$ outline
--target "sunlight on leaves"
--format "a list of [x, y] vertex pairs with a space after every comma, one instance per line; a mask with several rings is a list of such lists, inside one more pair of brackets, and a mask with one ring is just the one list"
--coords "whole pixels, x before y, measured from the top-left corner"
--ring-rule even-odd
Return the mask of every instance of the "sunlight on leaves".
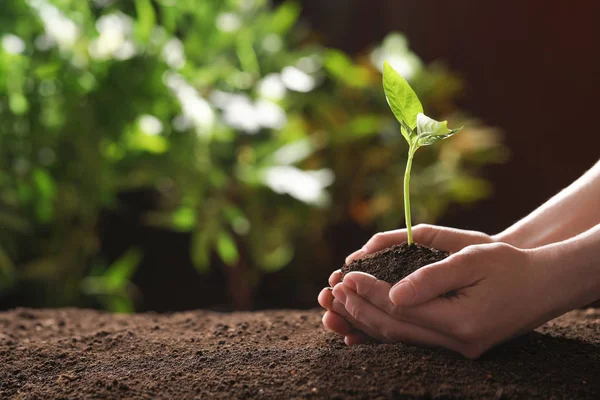
[[[383, 83], [386, 97], [393, 112], [399, 122], [403, 121], [411, 128], [415, 128], [417, 123], [417, 115], [423, 112], [423, 107], [417, 96], [406, 80], [387, 63], [384, 64]], [[404, 129], [401, 130], [406, 140], [410, 143], [412, 139], [412, 132], [408, 132]]]
[[239, 255], [237, 247], [233, 238], [229, 233], [225, 231], [221, 231], [217, 237], [216, 249], [217, 253], [223, 262], [227, 265], [232, 267], [236, 265], [239, 260]]

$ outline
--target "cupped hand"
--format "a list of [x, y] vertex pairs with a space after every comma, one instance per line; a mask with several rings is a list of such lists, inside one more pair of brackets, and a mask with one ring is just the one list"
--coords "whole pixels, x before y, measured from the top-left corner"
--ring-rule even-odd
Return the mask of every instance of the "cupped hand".
[[[386, 342], [401, 342], [444, 347], [460, 353], [469, 358], [476, 358], [496, 344], [529, 331], [561, 313], [552, 292], [555, 281], [533, 251], [519, 249], [504, 243], [488, 244], [469, 246], [443, 260], [420, 269], [393, 286], [364, 273], [354, 272], [347, 274], [341, 283], [336, 284], [331, 292], [333, 299], [331, 310], [345, 319], [346, 323], [374, 338]], [[332, 318], [329, 310], [323, 322], [335, 331], [342, 319]], [[358, 337], [354, 330], [350, 330], [351, 344]], [[457, 296], [439, 297], [451, 291], [455, 291]]]
[[[346, 343], [350, 344], [363, 342], [367, 339], [364, 333], [368, 334], [369, 330], [353, 318], [345, 311], [344, 307], [334, 300], [331, 289], [341, 281], [342, 275], [340, 270], [336, 270], [331, 275], [329, 279], [330, 288], [323, 289], [319, 296], [319, 302], [327, 311], [323, 318], [323, 322], [326, 328], [345, 337]], [[494, 242], [493, 238], [481, 232], [463, 230], [424, 224], [419, 224], [413, 228], [413, 237], [416, 243], [454, 253], [470, 245]], [[405, 228], [376, 234], [359, 250], [346, 257], [346, 264], [364, 256], [406, 241], [408, 236]], [[372, 331], [370, 337], [377, 338]]]

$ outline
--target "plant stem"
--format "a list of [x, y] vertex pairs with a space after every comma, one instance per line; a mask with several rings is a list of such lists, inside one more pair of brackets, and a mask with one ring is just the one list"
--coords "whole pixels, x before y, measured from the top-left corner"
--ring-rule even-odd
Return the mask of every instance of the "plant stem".
[[407, 164], [404, 177], [404, 204], [405, 218], [407, 230], [407, 242], [409, 246], [413, 244], [412, 227], [411, 220], [410, 197], [410, 176], [412, 163], [414, 154], [416, 150], [412, 145], [409, 149]]

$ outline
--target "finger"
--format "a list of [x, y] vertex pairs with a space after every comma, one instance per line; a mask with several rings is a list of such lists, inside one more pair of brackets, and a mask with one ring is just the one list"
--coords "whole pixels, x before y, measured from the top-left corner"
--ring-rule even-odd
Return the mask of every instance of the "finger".
[[384, 249], [392, 246], [395, 244], [399, 244], [407, 240], [407, 236], [406, 229], [398, 229], [400, 230], [395, 230], [378, 233], [371, 237], [364, 246], [347, 257], [345, 261], [348, 264], [355, 260]]
[[343, 303], [345, 300], [345, 296], [341, 288], [342, 284], [341, 283], [335, 286], [334, 289], [333, 294], [341, 297], [338, 301], [337, 297], [332, 304], [332, 310], [342, 317], [352, 326], [357, 330], [361, 331], [367, 335], [379, 341], [384, 341], [384, 338], [375, 331], [370, 329], [352, 317], [345, 308]]
[[341, 282], [343, 276], [341, 270], [335, 270], [330, 276], [328, 280], [330, 286], [333, 287], [338, 283]]
[[346, 297], [345, 307], [347, 311], [354, 319], [360, 323], [371, 332], [376, 332], [378, 336], [387, 342], [399, 342], [447, 348], [456, 351], [460, 351], [464, 345], [459, 341], [435, 331], [413, 324], [400, 321], [394, 318], [365, 300], [357, 294], [348, 288], [343, 287]]
[[391, 302], [389, 293], [391, 288], [391, 285], [385, 281], [379, 280], [373, 276], [362, 272], [350, 272], [344, 277], [343, 284], [363, 298], [383, 311], [395, 317], [397, 317], [401, 315], [400, 307]]
[[[486, 235], [475, 231], [466, 231], [444, 227], [425, 224], [419, 224], [413, 228], [413, 238], [416, 243], [427, 246], [454, 253], [471, 244], [485, 242]], [[407, 241], [407, 229], [399, 229], [377, 233], [366, 243], [364, 247], [348, 256], [346, 260], [346, 264], [364, 256]]]
[[[392, 303], [389, 296], [390, 284], [384, 281], [378, 280], [371, 275], [360, 272], [352, 272], [345, 276], [343, 284], [367, 301], [396, 319], [430, 329], [460, 341], [462, 337], [465, 318], [464, 307], [457, 304], [460, 299], [454, 298], [438, 298], [417, 307], [406, 307], [398, 306]], [[460, 293], [461, 296], [467, 296], [467, 293]]]
[[489, 243], [492, 239], [487, 235], [477, 231], [471, 231], [439, 226], [420, 224], [415, 227], [414, 232], [414, 238], [415, 242], [434, 248], [452, 253], [458, 252], [468, 246], [478, 244]]
[[350, 346], [362, 344], [365, 344], [373, 341], [371, 338], [362, 332], [359, 331], [355, 331], [345, 336], [344, 340], [346, 345]]
[[341, 316], [333, 311], [326, 311], [322, 318], [323, 324], [326, 329], [341, 336], [345, 336], [344, 341], [349, 346], [367, 343], [370, 339], [367, 335], [355, 329]]
[[326, 329], [335, 333], [342, 336], [346, 336], [351, 335], [354, 331], [353, 327], [340, 315], [332, 311], [328, 311], [323, 315], [322, 320], [323, 324]]
[[377, 341], [382, 342], [386, 342], [385, 338], [377, 332], [370, 329], [354, 319], [346, 310], [343, 304], [337, 301], [334, 301], [333, 306], [333, 311], [344, 318], [353, 328], [355, 332], [358, 331], [372, 338]]
[[348, 264], [357, 259], [359, 259], [368, 254], [365, 250], [366, 249], [359, 249], [351, 254], [345, 259], [345, 263]]
[[332, 307], [332, 303], [334, 299], [332, 292], [332, 288], [325, 288], [319, 293], [318, 297], [318, 301], [320, 305], [324, 308], [330, 311]]
[[468, 310], [463, 304], [459, 304], [466, 295], [461, 295], [461, 297], [455, 298], [439, 298], [416, 307], [408, 307], [403, 310], [403, 317], [406, 321], [422, 327], [437, 331], [458, 341], [462, 342], [466, 341], [465, 333], [470, 329], [467, 322], [473, 320], [474, 311]]
[[411, 274], [393, 286], [389, 293], [390, 299], [394, 304], [409, 307], [417, 306], [439, 297], [449, 292], [454, 291], [471, 286], [481, 279], [480, 270], [477, 266], [476, 261], [471, 258], [468, 252], [459, 252], [439, 262], [421, 268]]
[[368, 240], [363, 249], [367, 254], [370, 254], [390, 247], [396, 244], [399, 244], [407, 240], [407, 233], [406, 229], [397, 229], [399, 230], [394, 230], [382, 232], [376, 234]]

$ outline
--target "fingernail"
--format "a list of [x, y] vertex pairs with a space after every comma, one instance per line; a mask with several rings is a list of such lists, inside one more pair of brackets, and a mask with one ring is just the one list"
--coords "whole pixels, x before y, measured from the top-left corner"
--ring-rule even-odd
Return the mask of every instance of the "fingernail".
[[392, 288], [390, 292], [390, 300], [395, 304], [404, 304], [410, 302], [414, 298], [415, 294], [414, 288], [410, 282], [406, 281], [401, 281]]
[[333, 295], [335, 299], [336, 300], [342, 304], [345, 305], [346, 300], [346, 296], [344, 292], [341, 288], [337, 289], [334, 288], [333, 293]]
[[327, 287], [324, 289], [330, 290], [328, 291], [333, 291], [333, 288], [331, 287]]

